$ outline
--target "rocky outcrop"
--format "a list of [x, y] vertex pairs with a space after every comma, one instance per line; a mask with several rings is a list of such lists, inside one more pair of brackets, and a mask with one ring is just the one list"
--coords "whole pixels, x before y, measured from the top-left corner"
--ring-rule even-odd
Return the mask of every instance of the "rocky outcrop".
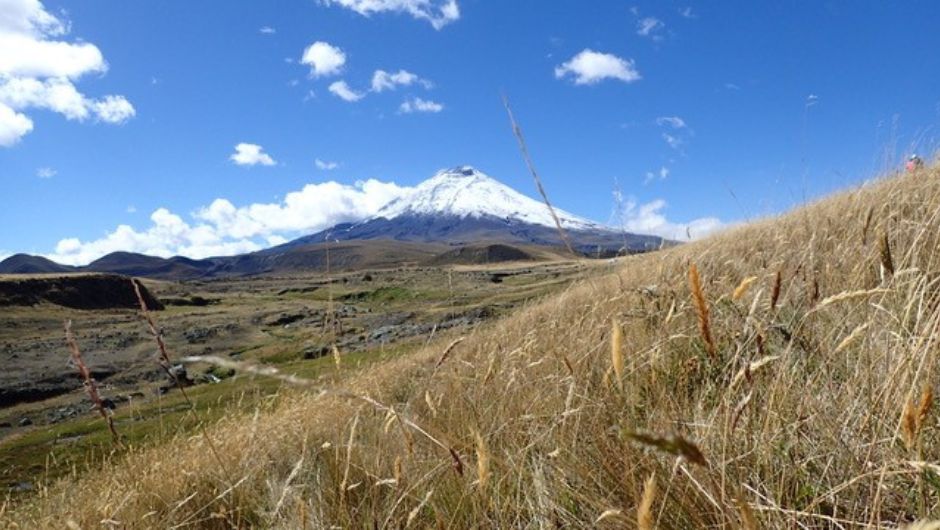
[[[45, 302], [71, 308], [89, 310], [93, 309], [134, 308], [140, 307], [129, 277], [111, 274], [66, 274], [52, 276], [8, 277], [0, 278], [0, 306], [30, 306]], [[140, 287], [148, 308], [156, 310], [163, 309], [163, 305], [149, 293], [145, 286]]]

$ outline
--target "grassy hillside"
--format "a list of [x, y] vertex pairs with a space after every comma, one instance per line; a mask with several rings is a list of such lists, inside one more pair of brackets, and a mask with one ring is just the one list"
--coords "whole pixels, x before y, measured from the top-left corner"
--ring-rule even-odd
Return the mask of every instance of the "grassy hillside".
[[931, 169], [846, 192], [775, 219], [754, 223], [697, 243], [625, 259], [617, 272], [579, 285], [464, 337], [446, 336], [423, 349], [350, 375], [339, 388], [301, 387], [287, 391], [249, 413], [232, 414], [195, 437], [181, 438], [116, 459], [104, 471], [86, 471], [51, 487], [0, 516], [23, 527], [61, 527], [178, 528], [401, 528], [614, 527], [669, 528], [847, 528], [903, 525], [918, 519], [940, 517], [940, 435], [932, 395], [937, 382], [940, 262], [940, 171]]

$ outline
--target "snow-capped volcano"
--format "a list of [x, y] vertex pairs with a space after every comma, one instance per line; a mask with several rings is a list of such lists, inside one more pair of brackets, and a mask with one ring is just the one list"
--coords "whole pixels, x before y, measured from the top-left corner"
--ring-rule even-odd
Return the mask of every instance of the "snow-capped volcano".
[[[404, 216], [449, 216], [461, 218], [493, 218], [509, 222], [520, 222], [556, 228], [555, 223], [546, 205], [518, 192], [470, 166], [460, 166], [442, 171], [418, 185], [409, 195], [395, 200], [383, 207], [373, 218], [391, 220]], [[596, 230], [604, 228], [588, 220], [555, 208], [555, 213], [564, 228], [575, 230]]]
[[[341, 224], [319, 233], [301, 238], [270, 250], [320, 243], [326, 240], [391, 240], [459, 245], [482, 242], [495, 242], [553, 246], [559, 246], [563, 243], [551, 214], [545, 204], [522, 194], [470, 166], [459, 166], [454, 168], [440, 171], [414, 188], [410, 193], [391, 202], [380, 209], [375, 216], [361, 222]], [[657, 249], [662, 243], [661, 238], [623, 233], [556, 208], [555, 212], [575, 250], [594, 255]]]
[[[263, 250], [240, 255], [193, 260], [179, 257], [167, 259], [123, 252], [113, 253], [82, 268], [65, 267], [37, 257], [17, 255], [0, 262], [0, 273], [67, 272], [107, 272], [170, 279], [290, 272], [328, 268], [385, 267], [405, 263], [434, 263], [438, 257], [451, 255], [452, 247], [463, 251], [483, 242], [485, 248], [513, 245], [565, 248], [554, 221], [545, 204], [522, 194], [468, 165], [441, 171], [412, 189], [410, 193], [385, 205], [373, 217], [357, 223], [346, 223]], [[556, 208], [556, 213], [574, 252], [597, 257], [657, 249], [667, 242], [658, 237], [620, 232]], [[355, 242], [332, 250], [323, 243], [337, 241]], [[526, 256], [525, 251], [503, 248], [497, 252], [516, 252]]]

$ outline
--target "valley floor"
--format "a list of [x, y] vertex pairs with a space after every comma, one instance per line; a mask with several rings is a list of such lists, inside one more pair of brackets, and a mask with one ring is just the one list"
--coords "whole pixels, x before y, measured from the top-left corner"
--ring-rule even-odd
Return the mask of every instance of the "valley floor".
[[[331, 346], [337, 345], [345, 371], [415, 349], [438, 335], [464, 332], [508, 312], [526, 301], [557, 291], [588, 271], [582, 264], [552, 261], [513, 264], [381, 269], [341, 273], [175, 282], [144, 280], [150, 291], [166, 304], [166, 310], [152, 312], [175, 359], [206, 354], [278, 369], [284, 372], [327, 382], [345, 376], [337, 373]], [[199, 422], [213, 421], [236, 410], [248, 410], [279, 391], [281, 383], [268, 378], [244, 377], [229, 370], [203, 364], [187, 365], [188, 394], [198, 408], [196, 416], [156, 361], [154, 342], [136, 309], [78, 310], [44, 303], [29, 307], [6, 306], [0, 309], [0, 356], [6, 369], [0, 375], [0, 396], [6, 401], [0, 409], [0, 484], [19, 497], [89, 461], [99, 462], [113, 447], [105, 423], [92, 410], [74, 366], [69, 363], [62, 322], [70, 319], [85, 360], [101, 386], [103, 397], [115, 404], [115, 422], [125, 441], [138, 446], [192, 431]]]

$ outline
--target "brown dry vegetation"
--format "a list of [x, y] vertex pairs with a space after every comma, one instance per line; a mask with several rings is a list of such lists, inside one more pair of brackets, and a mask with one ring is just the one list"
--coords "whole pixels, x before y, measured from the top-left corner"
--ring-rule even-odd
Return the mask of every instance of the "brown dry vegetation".
[[[893, 527], [940, 515], [940, 450], [931, 390], [937, 381], [940, 262], [940, 171], [932, 169], [848, 191], [778, 218], [747, 225], [697, 243], [627, 259], [616, 273], [584, 282], [488, 326], [452, 346], [455, 336], [445, 337], [421, 350], [349, 376], [340, 392], [303, 387], [281, 393], [252, 414], [229, 417], [207, 429], [223, 463], [211, 457], [205, 437], [179, 438], [117, 458], [108, 466], [56, 484], [0, 516], [18, 527], [215, 528], [508, 528], [512, 527], [773, 528], [822, 528]], [[622, 326], [619, 348], [611, 348], [612, 321]], [[691, 285], [699, 284], [705, 306], [693, 295]]]

